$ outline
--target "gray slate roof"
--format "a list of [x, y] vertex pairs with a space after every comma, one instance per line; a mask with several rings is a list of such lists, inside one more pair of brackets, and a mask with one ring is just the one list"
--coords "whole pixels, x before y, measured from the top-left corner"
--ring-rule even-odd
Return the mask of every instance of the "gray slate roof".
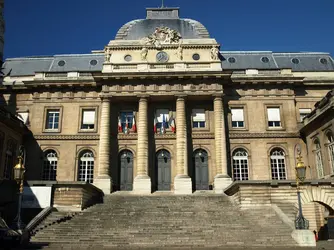
[[[104, 60], [104, 54], [83, 54], [81, 55], [59, 55], [51, 56], [31, 57], [17, 58], [7, 59], [3, 65], [3, 74], [10, 74], [10, 76], [24, 76], [35, 75], [35, 72], [93, 72], [97, 72], [102, 71], [102, 67]], [[89, 63], [93, 60], [97, 60], [97, 64], [94, 66]], [[66, 64], [63, 66], [59, 66], [58, 63], [63, 60]]]
[[[332, 58], [329, 53], [316, 53], [310, 52], [288, 53], [259, 52], [245, 51], [239, 51], [233, 52], [223, 51], [221, 52], [222, 58], [222, 65], [223, 69], [233, 70], [256, 69], [264, 70], [285, 69], [291, 69], [296, 72], [301, 71], [334, 71], [334, 62]], [[232, 63], [230, 58], [234, 58], [235, 63]], [[264, 58], [267, 58], [267, 62], [263, 62]]]
[[[290, 68], [294, 71], [334, 71], [334, 61], [328, 53], [309, 53], [305, 52], [297, 53], [283, 53], [261, 52], [234, 52], [222, 51], [221, 54], [222, 64], [223, 70], [242, 70], [249, 69], [270, 70]], [[4, 74], [9, 74], [12, 76], [26, 76], [33, 75], [37, 72], [101, 72], [104, 60], [104, 54], [87, 54], [77, 55], [62, 55], [34, 57], [14, 58], [7, 59], [4, 64]], [[93, 66], [90, 64], [91, 60], [97, 60], [97, 65]], [[269, 61], [265, 63], [260, 60], [264, 57], [268, 57]], [[299, 62], [298, 64], [292, 63], [292, 59], [298, 58]], [[65, 65], [63, 67], [58, 65], [59, 61], [65, 61]], [[235, 59], [235, 63], [230, 63], [228, 59], [233, 57]], [[326, 58], [327, 64], [324, 64], [319, 61]]]

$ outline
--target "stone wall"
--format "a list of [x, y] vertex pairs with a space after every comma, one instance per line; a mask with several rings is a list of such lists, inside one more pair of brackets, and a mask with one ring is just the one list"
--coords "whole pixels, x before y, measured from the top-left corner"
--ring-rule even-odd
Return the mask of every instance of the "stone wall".
[[53, 207], [60, 209], [69, 210], [73, 210], [71, 209], [78, 210], [76, 209], [82, 210], [90, 206], [103, 201], [103, 193], [93, 185], [87, 183], [77, 182], [59, 182], [53, 185]]
[[[289, 181], [243, 181], [245, 182], [237, 181], [228, 187], [225, 191], [226, 194], [230, 196], [232, 200], [242, 208], [246, 209], [254, 206], [271, 205], [277, 205], [278, 207], [290, 220], [293, 223], [297, 215], [298, 209], [296, 183]], [[306, 181], [303, 186], [300, 187], [303, 212], [304, 216], [310, 221], [310, 229], [319, 231], [324, 224], [326, 215], [325, 210], [327, 210], [327, 216], [333, 214], [334, 214], [334, 180], [321, 180], [319, 181]]]

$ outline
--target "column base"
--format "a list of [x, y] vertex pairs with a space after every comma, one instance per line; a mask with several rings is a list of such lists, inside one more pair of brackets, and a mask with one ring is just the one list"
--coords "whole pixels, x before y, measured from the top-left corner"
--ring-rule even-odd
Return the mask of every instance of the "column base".
[[216, 194], [223, 194], [225, 189], [233, 182], [231, 178], [229, 176], [223, 175], [217, 175], [214, 180], [214, 190]]
[[151, 180], [149, 176], [145, 175], [143, 176], [136, 176], [134, 180], [133, 187], [133, 193], [140, 194], [151, 194]]
[[192, 193], [192, 181], [190, 177], [185, 175], [178, 175], [180, 176], [176, 176], [174, 180], [174, 194], [181, 195], [193, 194]]
[[94, 180], [93, 184], [104, 192], [104, 194], [110, 194], [112, 191], [112, 179], [109, 177], [98, 177]]
[[310, 230], [294, 230], [291, 235], [292, 237], [297, 243], [300, 247], [316, 247], [316, 243], [314, 233]]

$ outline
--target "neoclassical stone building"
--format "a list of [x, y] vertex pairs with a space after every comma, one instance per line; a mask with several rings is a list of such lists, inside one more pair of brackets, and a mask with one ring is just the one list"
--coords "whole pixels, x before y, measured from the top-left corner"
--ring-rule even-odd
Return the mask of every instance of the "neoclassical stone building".
[[[311, 112], [315, 104], [331, 89], [334, 82], [334, 61], [328, 53], [284, 53], [241, 51], [225, 51], [200, 22], [190, 19], [179, 18], [179, 8], [149, 8], [146, 19], [134, 20], [121, 27], [114, 38], [101, 50], [89, 54], [45, 56], [7, 59], [4, 65], [6, 77], [1, 88], [5, 106], [15, 108], [17, 114], [32, 132], [32, 136], [25, 141], [27, 152], [27, 178], [31, 180], [89, 181], [107, 193], [117, 190], [131, 190], [141, 193], [150, 193], [154, 191], [173, 191], [178, 194], [188, 194], [195, 190], [214, 189], [218, 194], [234, 180], [295, 180], [295, 160], [294, 149], [296, 144], [301, 144], [305, 163], [309, 166], [308, 177], [321, 178], [333, 176], [333, 169], [324, 169], [325, 173], [319, 176], [313, 161], [308, 161], [308, 152], [299, 132], [302, 119]], [[0, 165], [0, 177], [4, 177], [6, 166]]]

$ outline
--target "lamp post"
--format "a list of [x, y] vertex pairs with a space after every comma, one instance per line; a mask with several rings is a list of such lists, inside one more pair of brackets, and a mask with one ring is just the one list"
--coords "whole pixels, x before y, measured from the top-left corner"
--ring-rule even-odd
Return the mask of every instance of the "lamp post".
[[23, 224], [21, 220], [21, 205], [22, 201], [23, 185], [25, 169], [24, 165], [25, 157], [25, 150], [23, 146], [20, 146], [18, 159], [18, 163], [14, 168], [14, 178], [18, 185], [19, 185], [18, 196], [18, 209], [16, 218], [14, 220], [13, 225], [13, 229], [14, 229], [21, 233], [22, 232]]
[[304, 217], [302, 213], [302, 208], [301, 199], [300, 186], [304, 181], [306, 177], [306, 165], [305, 167], [303, 160], [302, 162], [301, 150], [299, 145], [296, 145], [295, 152], [297, 151], [298, 156], [296, 157], [297, 163], [295, 168], [296, 172], [297, 193], [298, 201], [298, 215], [295, 221], [295, 228], [299, 230], [302, 230], [309, 229], [309, 221], [305, 218]]

